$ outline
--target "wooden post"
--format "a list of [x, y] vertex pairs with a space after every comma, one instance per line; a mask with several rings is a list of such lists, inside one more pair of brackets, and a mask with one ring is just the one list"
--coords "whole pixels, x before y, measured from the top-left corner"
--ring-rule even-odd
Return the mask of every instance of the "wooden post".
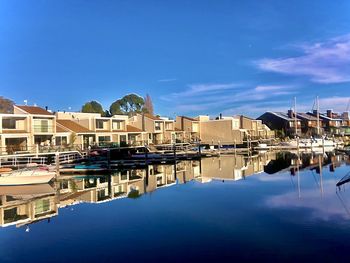
[[111, 162], [110, 149], [108, 149], [107, 152], [107, 165], [109, 172], [111, 169]]
[[299, 156], [299, 137], [297, 137], [297, 152]]
[[199, 139], [198, 141], [198, 153], [200, 159], [201, 157], [201, 144]]
[[55, 157], [56, 173], [56, 179], [60, 174], [60, 165], [59, 152], [55, 152]]
[[236, 155], [237, 152], [236, 147], [236, 138], [234, 141], [234, 154]]
[[39, 144], [34, 145], [36, 146], [36, 158], [38, 158], [39, 150]]
[[173, 153], [175, 164], [176, 162], [176, 157], [177, 159], [176, 152], [176, 145], [174, 142], [173, 147]]
[[322, 142], [323, 156], [325, 153], [325, 147], [324, 142], [324, 138], [322, 135]]
[[145, 146], [145, 162], [147, 168], [148, 162], [148, 151], [147, 144], [145, 144], [144, 148]]

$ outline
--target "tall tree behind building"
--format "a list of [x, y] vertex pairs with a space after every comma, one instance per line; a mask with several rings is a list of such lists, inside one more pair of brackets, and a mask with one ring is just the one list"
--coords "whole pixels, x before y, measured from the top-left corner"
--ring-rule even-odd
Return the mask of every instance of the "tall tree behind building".
[[120, 114], [126, 114], [130, 115], [134, 113], [139, 113], [143, 111], [144, 105], [144, 99], [141, 97], [135, 94], [129, 94], [122, 97], [124, 98], [119, 99], [112, 103], [110, 107], [110, 111], [111, 115]]
[[149, 94], [146, 94], [145, 98], [144, 99], [145, 103], [143, 108], [145, 112], [149, 113], [153, 115], [154, 114], [154, 110], [152, 100]]
[[13, 113], [13, 107], [14, 103], [13, 101], [2, 96], [0, 96], [0, 113]]
[[106, 112], [103, 109], [102, 105], [96, 101], [89, 101], [91, 102], [87, 102], [82, 106], [82, 110], [81, 111], [85, 113], [98, 113], [103, 114]]

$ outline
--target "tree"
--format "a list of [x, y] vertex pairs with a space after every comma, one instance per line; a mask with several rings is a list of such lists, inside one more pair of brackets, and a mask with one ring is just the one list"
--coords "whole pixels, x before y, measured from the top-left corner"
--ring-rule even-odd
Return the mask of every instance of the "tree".
[[152, 100], [149, 94], [146, 94], [145, 98], [144, 99], [145, 102], [144, 103], [143, 111], [145, 112], [153, 115], [154, 114], [154, 110]]
[[110, 109], [110, 111], [111, 115], [120, 114], [125, 114], [138, 113], [142, 112], [142, 109], [144, 105], [144, 99], [141, 97], [135, 94], [128, 94], [122, 98], [117, 100], [111, 104]]
[[2, 96], [0, 96], [0, 113], [13, 113], [13, 109], [14, 103], [13, 101]]
[[86, 103], [82, 106], [82, 110], [81, 111], [85, 113], [98, 113], [103, 114], [106, 112], [103, 109], [102, 105], [96, 101], [91, 101]]

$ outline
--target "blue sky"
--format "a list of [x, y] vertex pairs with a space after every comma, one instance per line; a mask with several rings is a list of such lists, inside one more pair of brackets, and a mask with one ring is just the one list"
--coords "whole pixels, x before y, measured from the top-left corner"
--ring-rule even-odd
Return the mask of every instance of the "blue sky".
[[191, 116], [202, 114], [216, 115], [221, 112], [228, 115], [241, 113], [256, 116], [267, 110], [287, 110], [296, 95], [299, 110], [311, 110], [315, 96], [320, 96], [321, 109], [332, 108], [338, 111], [344, 111], [350, 98], [350, 1], [258, 1], [180, 1], [76, 1], [0, 0], [0, 94], [22, 104], [26, 98], [30, 104], [46, 105], [55, 110], [79, 110], [84, 102], [94, 99], [102, 103], [107, 108], [115, 100], [130, 92], [142, 95], [149, 93], [154, 101], [156, 113], [166, 115], [185, 114]]

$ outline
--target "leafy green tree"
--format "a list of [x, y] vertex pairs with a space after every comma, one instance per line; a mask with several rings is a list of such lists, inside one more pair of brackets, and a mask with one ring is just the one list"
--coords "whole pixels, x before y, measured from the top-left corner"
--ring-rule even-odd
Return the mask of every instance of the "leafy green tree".
[[91, 101], [86, 103], [82, 106], [82, 110], [81, 111], [85, 113], [98, 113], [103, 114], [106, 112], [103, 109], [102, 105], [96, 101]]
[[13, 101], [2, 96], [0, 96], [0, 113], [13, 113], [13, 107], [14, 103]]
[[125, 114], [138, 113], [142, 112], [143, 107], [145, 103], [143, 98], [135, 94], [128, 94], [122, 98], [113, 102], [111, 106], [110, 107], [110, 111], [111, 115], [120, 114]]

